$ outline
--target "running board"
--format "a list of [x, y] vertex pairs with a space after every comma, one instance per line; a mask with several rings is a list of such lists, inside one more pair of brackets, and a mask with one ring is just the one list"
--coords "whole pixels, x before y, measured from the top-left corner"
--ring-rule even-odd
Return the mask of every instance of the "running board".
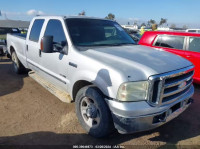
[[51, 83], [50, 83], [41, 77], [33, 71], [31, 71], [27, 74], [29, 74], [29, 76], [41, 85], [50, 92], [62, 101], [67, 103], [71, 103], [72, 101], [70, 96], [67, 92], [57, 88], [56, 86]]

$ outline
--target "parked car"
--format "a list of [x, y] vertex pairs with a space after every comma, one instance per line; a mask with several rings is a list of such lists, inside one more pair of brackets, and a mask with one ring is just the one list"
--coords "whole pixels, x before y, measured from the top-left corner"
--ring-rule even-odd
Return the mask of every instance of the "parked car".
[[151, 32], [145, 32], [145, 33], [139, 42], [140, 45], [143, 45], [151, 47], [158, 49], [160, 49], [179, 55], [187, 59], [192, 62], [195, 66], [194, 82], [199, 84], [200, 82], [200, 34], [193, 33], [179, 32], [171, 32], [159, 31], [155, 32], [149, 31]]
[[[6, 39], [6, 35], [9, 33], [20, 33], [19, 29], [15, 28], [10, 28], [0, 27], [0, 55], [9, 54], [7, 52]], [[8, 57], [10, 56], [8, 55], [7, 55]]]
[[121, 133], [130, 133], [152, 129], [158, 127], [176, 117], [186, 109], [188, 108], [192, 101], [191, 97], [193, 96], [194, 90], [192, 83], [192, 78], [194, 71], [194, 67], [191, 62], [176, 55], [135, 44], [134, 40], [130, 37], [118, 23], [114, 21], [103, 19], [84, 17], [77, 17], [39, 16], [32, 19], [26, 38], [21, 36], [8, 34], [7, 39], [7, 48], [12, 57], [14, 69], [16, 73], [20, 73], [26, 68], [31, 69], [29, 75], [39, 83], [64, 102], [75, 102], [76, 108], [76, 113], [82, 127], [91, 135], [97, 137], [102, 137], [111, 133], [115, 127]]
[[3, 38], [6, 38], [0, 35], [0, 55], [4, 55], [6, 52], [6, 40]]
[[140, 33], [136, 30], [128, 29], [129, 28], [124, 28], [133, 39], [136, 43], [137, 42], [139, 41], [141, 37]]
[[199, 33], [200, 33], [200, 29], [187, 29], [186, 32]]

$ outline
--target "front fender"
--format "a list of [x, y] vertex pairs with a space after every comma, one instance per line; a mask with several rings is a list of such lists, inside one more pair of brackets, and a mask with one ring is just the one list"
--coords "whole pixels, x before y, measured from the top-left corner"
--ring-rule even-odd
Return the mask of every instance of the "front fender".
[[99, 88], [103, 93], [105, 95], [111, 98], [116, 98], [117, 93], [119, 86], [122, 83], [118, 83], [120, 82], [120, 78], [119, 76], [119, 80], [116, 85], [115, 79], [112, 78], [109, 71], [106, 69], [101, 69], [97, 72], [93, 72], [85, 70], [79, 71], [71, 78], [73, 78], [69, 89], [72, 97], [73, 87], [76, 82], [81, 80], [89, 82], [93, 84]]

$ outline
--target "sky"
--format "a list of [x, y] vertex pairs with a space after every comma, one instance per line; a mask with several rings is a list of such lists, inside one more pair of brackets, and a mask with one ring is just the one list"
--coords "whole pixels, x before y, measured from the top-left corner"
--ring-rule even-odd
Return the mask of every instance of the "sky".
[[0, 16], [0, 19], [5, 19], [26, 20], [30, 21], [36, 14], [43, 15], [76, 15], [84, 10], [87, 16], [90, 16], [103, 18], [109, 14], [107, 13], [112, 13], [116, 16], [116, 21], [122, 24], [127, 24], [128, 22], [132, 25], [135, 20], [140, 24], [144, 22], [144, 23], [153, 18], [158, 24], [161, 18], [166, 18], [169, 26], [171, 24], [176, 24], [176, 26], [183, 27], [181, 26], [186, 25], [191, 28], [192, 27], [200, 28], [200, 11], [199, 13], [200, 0], [0, 0], [0, 9], [2, 13], [2, 16]]

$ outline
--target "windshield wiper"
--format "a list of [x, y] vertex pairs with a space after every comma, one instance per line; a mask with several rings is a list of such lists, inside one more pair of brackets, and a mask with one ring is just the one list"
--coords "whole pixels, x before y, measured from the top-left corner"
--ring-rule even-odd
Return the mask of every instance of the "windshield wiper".
[[128, 45], [137, 45], [133, 43], [117, 43], [115, 44], [110, 44], [110, 46], [115, 46]]
[[115, 46], [128, 45], [137, 45], [134, 43], [115, 43], [113, 44], [101, 44], [87, 45], [78, 45], [81, 46], [86, 47], [99, 46]]

